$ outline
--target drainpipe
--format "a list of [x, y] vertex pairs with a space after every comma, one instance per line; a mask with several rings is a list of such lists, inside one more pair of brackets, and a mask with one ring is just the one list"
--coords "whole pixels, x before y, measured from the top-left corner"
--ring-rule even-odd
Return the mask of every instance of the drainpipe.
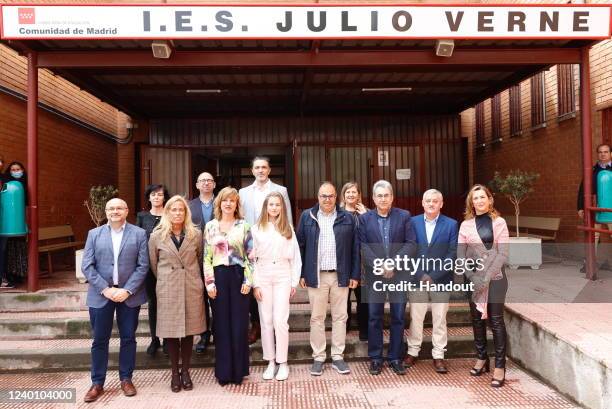
[[30, 50], [27, 54], [28, 69], [27, 96], [27, 161], [28, 183], [27, 189], [29, 198], [29, 206], [28, 213], [29, 219], [28, 224], [30, 230], [28, 240], [28, 271], [27, 284], [28, 292], [34, 292], [38, 290], [39, 286], [38, 278], [39, 274], [38, 233], [39, 222], [38, 217], [38, 115], [37, 107], [38, 105], [38, 86], [37, 53]]
[[[590, 65], [589, 56], [590, 46], [584, 46], [581, 50], [580, 77], [580, 107], [583, 161], [584, 210], [584, 227], [594, 229], [594, 214], [589, 208], [593, 207], [592, 198], [592, 132], [592, 113], [591, 98]], [[594, 231], [586, 230], [585, 248], [586, 262], [586, 278], [590, 280], [595, 280], [597, 271], [594, 241]]]

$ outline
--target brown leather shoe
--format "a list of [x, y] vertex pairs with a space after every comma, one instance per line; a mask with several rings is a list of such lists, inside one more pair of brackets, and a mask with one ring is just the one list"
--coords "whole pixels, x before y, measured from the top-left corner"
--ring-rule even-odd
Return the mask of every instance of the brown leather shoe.
[[447, 367], [446, 367], [444, 359], [433, 359], [433, 365], [435, 369], [436, 372], [442, 374], [446, 374], [448, 371]]
[[407, 354], [404, 360], [404, 367], [407, 369], [415, 365], [418, 358], [409, 354]]
[[104, 392], [103, 387], [102, 385], [94, 384], [92, 384], [92, 385], [84, 397], [84, 402], [93, 402], [97, 400], [103, 393]]
[[248, 335], [248, 339], [249, 345], [254, 344], [260, 337], [261, 333], [260, 324], [258, 323], [253, 323]]
[[121, 381], [121, 388], [125, 396], [135, 396], [137, 393], [136, 389], [131, 380], [126, 379], [126, 380]]

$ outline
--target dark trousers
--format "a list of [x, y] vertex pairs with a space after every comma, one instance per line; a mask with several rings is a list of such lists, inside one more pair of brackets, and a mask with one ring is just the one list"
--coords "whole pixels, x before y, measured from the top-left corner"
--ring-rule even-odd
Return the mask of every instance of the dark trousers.
[[488, 301], [495, 301], [487, 303], [487, 312], [488, 316], [487, 320], [483, 320], [481, 312], [476, 309], [476, 304], [470, 300], [470, 308], [474, 337], [474, 343], [478, 359], [488, 360], [486, 328], [488, 322], [493, 334], [493, 340], [495, 351], [495, 368], [505, 368], [506, 358], [506, 350], [507, 336], [504, 318], [504, 306], [505, 296], [508, 287], [508, 283], [505, 272], [503, 278], [499, 280], [490, 280]]
[[117, 321], [120, 337], [119, 370], [119, 377], [121, 381], [132, 378], [132, 374], [135, 366], [136, 354], [136, 339], [135, 335], [138, 324], [138, 318], [140, 310], [140, 306], [131, 308], [124, 303], [116, 303], [109, 300], [105, 306], [101, 308], [89, 308], [90, 321], [93, 335], [93, 341], [91, 349], [91, 378], [93, 384], [104, 385], [108, 366], [109, 342], [113, 326], [115, 311], [116, 310]]
[[232, 266], [214, 266], [215, 285], [218, 292], [213, 304], [215, 347], [215, 375], [219, 382], [225, 383], [229, 382], [241, 383], [243, 378], [249, 374], [249, 354], [248, 337], [249, 315], [249, 295], [240, 294], [241, 287], [244, 279], [244, 268], [237, 265]]
[[356, 314], [359, 332], [361, 337], [367, 337], [368, 331], [368, 316], [369, 318], [367, 300], [361, 298], [368, 292], [366, 291], [362, 291], [361, 286], [358, 286], [354, 289], [349, 289], [349, 295], [347, 301], [347, 312], [348, 316], [347, 325], [347, 329], [350, 324], [352, 313], [352, 308], [351, 292], [354, 292], [357, 303], [357, 314]]
[[213, 325], [213, 316], [211, 313], [212, 305], [212, 301], [209, 297], [206, 290], [204, 292], [204, 312], [207, 325], [206, 330], [205, 332], [209, 332], [212, 331]]
[[7, 245], [8, 237], [4, 236], [0, 236], [0, 281], [1, 283], [2, 279], [7, 279]]
[[258, 304], [256, 299], [252, 291], [251, 291], [249, 295], [249, 307], [250, 321], [253, 325], [257, 324], [257, 326], [260, 322]]
[[156, 283], [157, 281], [155, 275], [149, 270], [145, 280], [145, 286], [148, 302], [148, 319], [151, 337], [152, 340], [159, 339], [156, 335], [157, 304], [156, 287]]
[[[372, 302], [368, 304], [369, 310], [368, 343], [368, 355], [371, 360], [378, 361], [382, 361], [383, 357], [383, 327], [384, 303], [377, 302], [377, 303]], [[401, 359], [401, 352], [404, 335], [404, 322], [406, 302], [390, 302], [391, 321], [390, 332], [390, 340], [387, 359], [389, 361], [397, 360]]]

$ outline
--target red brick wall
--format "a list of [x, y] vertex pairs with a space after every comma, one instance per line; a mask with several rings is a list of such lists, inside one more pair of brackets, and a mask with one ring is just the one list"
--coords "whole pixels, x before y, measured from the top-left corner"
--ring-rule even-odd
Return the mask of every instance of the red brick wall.
[[[39, 218], [41, 227], [70, 223], [73, 227], [78, 239], [84, 239], [87, 231], [94, 226], [82, 202], [88, 197], [89, 188], [93, 185], [106, 184], [117, 185], [117, 151], [114, 142], [44, 111], [39, 110]], [[15, 98], [0, 93], [0, 153], [7, 163], [13, 160], [19, 160], [27, 166], [26, 123], [26, 103]]]

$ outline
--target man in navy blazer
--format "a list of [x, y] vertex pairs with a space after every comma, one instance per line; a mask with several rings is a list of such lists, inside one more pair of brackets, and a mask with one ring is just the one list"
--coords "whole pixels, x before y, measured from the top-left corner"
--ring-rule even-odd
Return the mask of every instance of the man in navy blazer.
[[374, 375], [381, 374], [383, 361], [383, 319], [385, 299], [389, 299], [391, 317], [390, 340], [387, 359], [392, 370], [399, 375], [407, 373], [400, 357], [404, 330], [404, 320], [406, 305], [406, 292], [400, 288], [391, 289], [382, 285], [401, 284], [409, 273], [398, 268], [381, 267], [381, 261], [413, 258], [416, 253], [416, 242], [409, 212], [392, 206], [393, 202], [393, 189], [390, 183], [383, 179], [374, 184], [372, 191], [376, 208], [362, 215], [358, 230], [366, 272], [366, 288], [368, 292], [369, 310], [368, 343], [368, 355], [370, 359], [369, 372]]
[[[211, 173], [207, 172], [203, 172], [197, 177], [196, 186], [199, 192], [199, 196], [189, 201], [189, 206], [191, 213], [193, 223], [203, 232], [206, 224], [214, 218], [214, 191], [216, 183]], [[212, 332], [212, 325], [210, 301], [207, 293], [205, 290], [203, 295], [204, 301], [204, 318], [207, 325], [206, 330], [202, 333], [199, 341], [195, 347], [196, 353], [204, 353], [209, 345]], [[201, 262], [201, 269], [203, 265]]]
[[108, 365], [109, 342], [112, 330], [115, 312], [117, 316], [117, 323], [120, 335], [119, 372], [121, 388], [126, 396], [135, 396], [136, 390], [131, 379], [135, 365], [136, 353], [136, 341], [135, 334], [137, 329], [140, 306], [147, 301], [144, 282], [149, 268], [147, 237], [145, 230], [126, 222], [128, 207], [125, 201], [115, 198], [106, 203], [107, 224], [89, 231], [83, 255], [82, 270], [89, 283], [86, 303], [88, 307], [93, 336], [91, 377], [92, 385], [84, 398], [85, 402], [93, 402], [102, 394]]
[[423, 323], [428, 307], [431, 302], [432, 320], [433, 365], [436, 372], [443, 374], [448, 372], [444, 359], [444, 354], [447, 344], [447, 328], [446, 317], [449, 305], [450, 292], [442, 291], [428, 290], [429, 284], [447, 284], [453, 282], [453, 268], [457, 253], [458, 225], [457, 221], [441, 214], [441, 209], [443, 205], [443, 194], [434, 188], [424, 192], [422, 203], [424, 213], [412, 218], [412, 224], [415, 231], [418, 248], [417, 257], [424, 262], [415, 272], [416, 289], [409, 292], [410, 312], [410, 330], [407, 338], [408, 350], [404, 363], [408, 369], [416, 363], [421, 347], [423, 336]]

